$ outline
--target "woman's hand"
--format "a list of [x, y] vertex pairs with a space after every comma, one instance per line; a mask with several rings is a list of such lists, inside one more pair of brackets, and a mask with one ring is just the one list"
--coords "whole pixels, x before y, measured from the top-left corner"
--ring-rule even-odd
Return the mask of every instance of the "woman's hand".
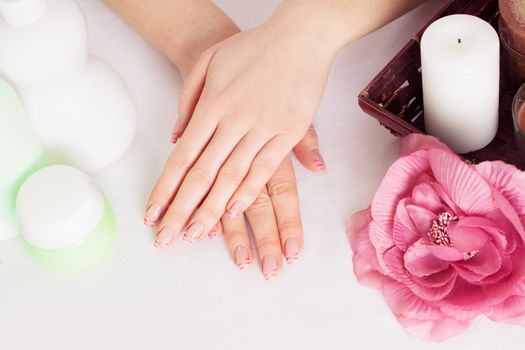
[[298, 143], [310, 124], [318, 108], [324, 90], [329, 68], [335, 53], [310, 30], [295, 32], [286, 31], [282, 26], [266, 24], [258, 28], [238, 34], [211, 48], [202, 55], [186, 82], [182, 92], [180, 104], [183, 129], [185, 121], [189, 121], [184, 134], [180, 139], [150, 197], [148, 207], [154, 209], [163, 218], [159, 226], [158, 239], [162, 245], [172, 245], [183, 232], [187, 241], [198, 239], [212, 229], [226, 211], [231, 218], [240, 215], [251, 205], [289, 151]]
[[[224, 233], [232, 260], [241, 271], [253, 263], [255, 254], [253, 252], [248, 231], [248, 221], [251, 228], [259, 262], [262, 273], [266, 279], [271, 279], [281, 271], [283, 256], [290, 265], [297, 261], [303, 249], [304, 241], [299, 202], [295, 174], [290, 156], [287, 156], [253, 204], [246, 210], [245, 214], [232, 218], [224, 216], [221, 222], [207, 235], [212, 238]], [[320, 155], [317, 134], [312, 126], [305, 136], [294, 150], [299, 161], [306, 167], [313, 171], [317, 172], [326, 170], [325, 164]]]

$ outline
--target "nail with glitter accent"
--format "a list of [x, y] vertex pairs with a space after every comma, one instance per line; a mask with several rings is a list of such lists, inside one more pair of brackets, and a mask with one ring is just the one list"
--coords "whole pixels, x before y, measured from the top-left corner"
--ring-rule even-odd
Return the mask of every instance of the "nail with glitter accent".
[[189, 226], [185, 233], [185, 239], [191, 241], [199, 240], [204, 233], [205, 227], [203, 223], [199, 222], [195, 222]]
[[238, 245], [234, 250], [234, 254], [235, 262], [239, 269], [242, 270], [251, 264], [251, 262], [249, 252], [247, 248], [241, 245]]
[[175, 236], [176, 235], [175, 230], [171, 229], [167, 227], [163, 227], [159, 232], [156, 239], [155, 244], [156, 247], [162, 249], [168, 247], [168, 246]]
[[285, 241], [284, 246], [284, 251], [286, 259], [289, 264], [291, 264], [297, 261], [299, 257], [300, 249], [298, 241], [294, 238], [290, 238]]
[[278, 265], [277, 260], [274, 255], [270, 254], [269, 254], [265, 256], [264, 257], [262, 263], [262, 271], [264, 276], [266, 280], [269, 280], [277, 276], [278, 272]]
[[238, 216], [244, 209], [244, 203], [241, 201], [235, 201], [228, 211], [227, 214], [230, 218], [234, 218]]
[[313, 150], [312, 151], [314, 164], [318, 170], [322, 171], [326, 171], [326, 165], [324, 160], [322, 156], [319, 151], [320, 150], [315, 149]]
[[155, 203], [153, 203], [148, 207], [144, 220], [144, 224], [147, 226], [151, 227], [155, 226], [160, 216], [161, 210], [161, 206]]

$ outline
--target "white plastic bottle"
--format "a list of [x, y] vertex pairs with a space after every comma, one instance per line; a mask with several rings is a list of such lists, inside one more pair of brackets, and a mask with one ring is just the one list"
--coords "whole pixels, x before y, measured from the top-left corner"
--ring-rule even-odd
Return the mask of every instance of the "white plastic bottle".
[[135, 134], [135, 111], [131, 98], [120, 77], [105, 63], [88, 53], [87, 42], [87, 25], [81, 9], [74, 0], [0, 0], [0, 75], [14, 86], [21, 98], [51, 161], [69, 164], [88, 172], [98, 170], [109, 165], [122, 156], [129, 147]]
[[17, 192], [24, 181], [34, 172], [46, 164], [43, 150], [34, 134], [31, 124], [25, 113], [21, 102], [12, 87], [0, 79], [0, 241], [6, 240], [16, 236], [17, 232], [15, 221], [15, 204]]

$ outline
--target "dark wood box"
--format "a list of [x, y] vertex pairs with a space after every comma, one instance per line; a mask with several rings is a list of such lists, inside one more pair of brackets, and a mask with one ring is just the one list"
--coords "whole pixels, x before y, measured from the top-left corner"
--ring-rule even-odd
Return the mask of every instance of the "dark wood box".
[[[420, 41], [423, 33], [427, 26], [440, 17], [460, 13], [474, 15], [486, 20], [498, 29], [499, 10], [497, 0], [456, 0], [448, 3], [424, 28], [419, 31], [369, 84], [359, 95], [359, 104], [364, 111], [377, 119], [384, 126], [392, 131], [396, 136], [404, 136], [410, 133], [425, 133], [424, 122], [423, 95], [421, 74]], [[463, 156], [474, 163], [487, 160], [502, 160], [525, 169], [525, 161], [518, 152], [515, 144], [514, 131], [511, 109], [514, 92], [508, 88], [506, 81], [507, 72], [502, 68], [501, 83], [500, 110], [500, 124], [497, 136], [486, 148]]]

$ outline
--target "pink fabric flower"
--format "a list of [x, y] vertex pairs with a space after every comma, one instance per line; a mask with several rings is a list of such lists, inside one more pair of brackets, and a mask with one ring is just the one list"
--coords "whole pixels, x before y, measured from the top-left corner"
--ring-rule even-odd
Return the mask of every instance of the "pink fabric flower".
[[525, 174], [515, 167], [500, 161], [469, 165], [435, 138], [414, 133], [402, 140], [401, 158], [394, 163], [387, 173], [374, 198], [370, 208], [354, 215], [348, 222], [347, 228], [353, 252], [353, 268], [359, 282], [381, 289], [390, 308], [407, 332], [427, 340], [440, 341], [464, 332], [476, 316], [484, 315], [495, 321], [525, 325]]

